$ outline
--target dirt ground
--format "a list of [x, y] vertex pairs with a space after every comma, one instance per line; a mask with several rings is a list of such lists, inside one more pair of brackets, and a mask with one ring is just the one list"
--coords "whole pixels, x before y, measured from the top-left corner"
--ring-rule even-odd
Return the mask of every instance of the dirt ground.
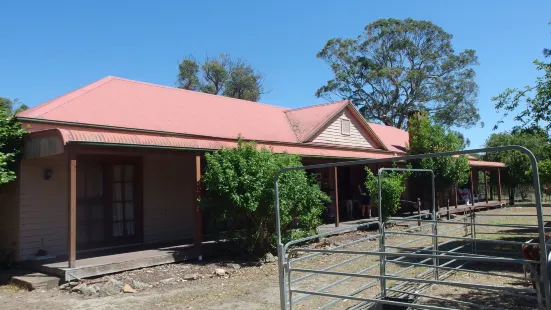
[[[101, 285], [113, 279], [134, 286], [138, 291], [134, 293], [124, 293], [103, 297], [96, 295], [86, 296], [82, 294], [59, 289], [27, 292], [11, 286], [0, 286], [0, 309], [32, 309], [36, 310], [83, 309], [279, 309], [279, 292], [276, 262], [262, 264], [240, 261], [207, 261], [202, 263], [174, 264], [136, 270], [86, 281], [88, 285]], [[294, 268], [315, 269], [320, 270], [349, 259], [348, 264], [331, 269], [336, 272], [362, 273], [367, 276], [379, 274], [378, 256], [343, 254], [318, 255], [307, 258], [310, 253], [300, 253], [291, 264]], [[438, 285], [425, 291], [443, 298], [456, 298], [475, 302], [492, 303], [499, 301], [499, 306], [508, 309], [533, 309], [533, 304], [512, 308], [517, 301], [506, 296], [497, 298], [495, 293], [485, 293], [474, 290]], [[378, 240], [364, 240], [377, 233], [374, 231], [358, 231], [328, 238], [319, 243], [308, 245], [309, 248], [322, 249], [334, 248], [359, 239], [358, 243], [341, 247], [342, 250], [373, 251], [379, 248]], [[431, 227], [412, 230], [405, 234], [393, 234], [403, 232], [407, 227], [397, 226], [391, 228], [386, 243], [390, 251], [402, 251], [398, 248], [390, 248], [405, 242], [411, 242], [400, 247], [419, 249], [431, 245], [432, 238], [420, 239], [413, 234], [430, 233]], [[355, 296], [360, 297], [369, 297], [379, 293], [379, 283], [363, 288], [372, 279], [355, 277], [325, 290], [329, 294], [349, 294], [353, 291], [361, 289]], [[489, 277], [484, 275], [462, 272], [450, 276], [449, 281], [523, 287], [528, 287], [528, 282], [504, 277]], [[335, 281], [346, 277], [331, 275], [317, 275], [306, 277], [309, 272], [292, 272], [291, 280], [303, 279], [293, 284], [292, 288], [313, 291], [323, 289]], [[533, 218], [521, 218], [514, 215], [532, 213], [534, 209], [510, 208], [506, 210], [494, 210], [487, 213], [506, 213], [511, 215], [504, 217], [477, 217], [479, 223], [533, 224]], [[439, 228], [441, 236], [470, 236], [470, 228], [464, 225], [440, 223]], [[387, 263], [387, 274], [399, 272], [402, 277], [416, 277], [419, 273], [430, 270], [425, 267], [417, 267], [402, 271], [407, 264]], [[507, 239], [516, 232], [490, 228], [477, 228], [478, 237], [492, 239]], [[334, 299], [314, 296], [305, 298], [296, 305], [295, 309], [314, 309]], [[522, 269], [517, 266], [491, 270], [503, 275], [523, 276]], [[335, 304], [331, 309], [345, 309], [359, 303], [350, 299]], [[421, 299], [426, 304], [445, 305], [442, 301]], [[222, 276], [213, 275], [217, 268], [223, 268], [226, 274]], [[388, 281], [387, 287], [395, 287], [398, 281]], [[298, 294], [293, 295], [293, 300], [306, 296]], [[523, 240], [526, 235], [513, 235]], [[451, 242], [449, 248], [459, 245]], [[136, 282], [144, 286], [137, 289]], [[446, 238], [441, 237], [440, 242], [444, 242]], [[486, 235], [482, 233], [499, 233]], [[376, 268], [367, 270], [371, 266]]]

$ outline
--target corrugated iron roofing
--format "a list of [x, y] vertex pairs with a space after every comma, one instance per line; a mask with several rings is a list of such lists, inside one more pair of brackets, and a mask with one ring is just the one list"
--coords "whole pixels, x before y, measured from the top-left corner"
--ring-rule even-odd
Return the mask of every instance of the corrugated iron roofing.
[[[104, 130], [97, 130], [92, 128], [72, 129], [65, 129], [49, 129], [49, 133], [58, 135], [62, 140], [63, 144], [76, 143], [91, 144], [153, 147], [210, 150], [235, 147], [238, 141], [180, 136], [170, 136], [158, 134], [154, 134], [131, 132], [119, 132]], [[393, 154], [386, 152], [368, 152], [360, 149], [338, 148], [334, 146], [305, 144], [283, 144], [264, 142], [258, 142], [257, 146], [268, 148], [277, 153], [287, 153], [305, 156], [334, 157], [357, 159], [364, 158], [389, 158], [394, 157]], [[39, 131], [35, 134], [45, 134], [45, 131]]]
[[240, 135], [248, 139], [287, 142], [297, 142], [297, 139], [289, 124], [283, 108], [241, 100], [134, 81], [113, 77], [108, 77], [19, 114], [20, 118], [35, 118], [55, 121], [148, 130], [162, 132], [176, 133], [235, 139]]
[[[258, 145], [271, 147], [277, 152], [288, 152], [301, 155], [355, 158], [382, 158], [391, 157], [393, 153], [383, 153], [372, 150], [343, 148], [335, 145], [322, 146], [302, 143], [347, 105], [355, 109], [347, 100], [296, 109], [290, 109], [242, 100], [190, 91], [114, 77], [107, 77], [18, 114], [21, 120], [44, 120], [65, 123], [59, 126], [67, 142], [81, 142], [207, 149], [215, 149], [234, 146], [235, 140], [239, 135], [248, 140], [263, 141]], [[369, 127], [378, 140], [391, 152], [404, 153], [409, 137], [407, 132], [393, 127], [370, 123]], [[472, 160], [472, 165], [502, 167], [502, 163], [490, 163]], [[104, 130], [96, 128], [82, 127], [87, 125], [112, 128]], [[116, 132], [121, 129], [133, 129], [137, 132]], [[73, 123], [77, 126], [66, 126]], [[146, 133], [139, 131], [151, 131]]]
[[374, 132], [390, 151], [398, 152], [402, 153], [406, 151], [406, 147], [409, 141], [409, 136], [407, 132], [403, 130], [394, 127], [382, 125], [381, 124], [369, 123], [369, 125]]

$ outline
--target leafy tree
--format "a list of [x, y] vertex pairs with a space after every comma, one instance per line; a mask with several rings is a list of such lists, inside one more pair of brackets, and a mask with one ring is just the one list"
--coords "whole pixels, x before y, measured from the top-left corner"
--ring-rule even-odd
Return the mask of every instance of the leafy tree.
[[2, 109], [6, 111], [8, 111], [9, 114], [14, 115], [18, 113], [27, 109], [28, 109], [28, 106], [17, 99], [11, 100], [6, 98], [0, 97], [0, 109]]
[[192, 56], [186, 56], [179, 65], [178, 86], [180, 88], [212, 94], [253, 101], [258, 101], [264, 90], [262, 74], [256, 71], [248, 64], [240, 60], [232, 60], [228, 54], [223, 54], [213, 58], [207, 57], [205, 61], [201, 64], [196, 61]]
[[[551, 185], [551, 159], [547, 158], [542, 160], [538, 162], [538, 166], [540, 181], [543, 185]], [[529, 170], [529, 174], [531, 178], [532, 175], [531, 170]]]
[[363, 33], [356, 39], [333, 38], [328, 41], [325, 46], [317, 55], [329, 65], [335, 76], [315, 92], [317, 96], [329, 98], [333, 95], [347, 99], [354, 103], [368, 120], [399, 128], [405, 128], [408, 114], [411, 110], [425, 110], [438, 124], [470, 127], [477, 123], [480, 118], [476, 104], [478, 88], [472, 66], [478, 64], [475, 51], [470, 49], [456, 53], [451, 44], [452, 36], [439, 27], [427, 21], [417, 21], [409, 18], [404, 20], [392, 19], [381, 19], [367, 25]]
[[[518, 145], [526, 147], [533, 152], [539, 164], [541, 170], [540, 177], [542, 185], [550, 180], [546, 170], [548, 166], [548, 160], [551, 154], [551, 141], [546, 131], [538, 127], [524, 128], [517, 127], [510, 132], [496, 133], [491, 135], [486, 141], [485, 146], [490, 147], [513, 145]], [[503, 184], [510, 189], [510, 199], [514, 199], [515, 193], [515, 189], [519, 189], [522, 193], [527, 188], [532, 187], [532, 175], [530, 162], [527, 156], [518, 151], [503, 151], [505, 152], [488, 153], [484, 155], [484, 160], [504, 162], [507, 167], [507, 172], [502, 179]]]
[[[402, 195], [405, 190], [405, 183], [410, 174], [409, 172], [389, 171], [383, 171], [383, 175], [381, 175], [381, 190], [382, 206], [381, 204], [383, 222], [384, 221], [396, 214], [400, 207], [400, 200]], [[365, 167], [367, 174], [365, 184], [367, 189], [372, 195], [374, 207], [379, 205], [378, 189], [379, 189], [378, 177], [373, 173], [369, 167]]]
[[[546, 129], [551, 129], [551, 63], [547, 63], [537, 60], [533, 62], [542, 75], [537, 77], [534, 84], [525, 86], [523, 89], [513, 88], [508, 88], [502, 93], [492, 98], [495, 103], [495, 108], [497, 112], [503, 113], [504, 118], [513, 113], [522, 106], [524, 106], [518, 114], [514, 118], [515, 121], [519, 121], [525, 125], [538, 126], [542, 123], [545, 123]], [[551, 50], [543, 49], [544, 58], [551, 57]], [[495, 130], [504, 120], [500, 120], [494, 127]]]
[[[408, 153], [412, 155], [417, 154], [421, 154], [456, 151], [463, 149], [466, 145], [462, 135], [447, 128], [433, 123], [428, 117], [427, 112], [420, 112], [415, 116], [410, 117], [409, 133], [411, 138]], [[468, 157], [463, 155], [455, 157], [449, 156], [443, 157], [427, 158], [413, 163], [414, 167], [425, 169], [432, 169], [435, 175], [435, 180], [436, 190], [440, 192], [453, 185], [462, 185], [468, 182], [470, 174], [470, 168], [468, 162]]]
[[17, 122], [13, 116], [12, 107], [5, 107], [6, 101], [1, 101], [0, 103], [3, 108], [0, 108], [0, 188], [4, 184], [8, 183], [16, 178], [15, 167], [16, 169], [16, 164], [22, 145], [22, 139], [24, 132], [19, 122]]
[[[237, 148], [219, 150], [206, 155], [207, 168], [202, 178], [205, 194], [200, 201], [200, 206], [206, 213], [215, 217], [219, 220], [229, 223], [230, 237], [240, 243], [247, 251], [257, 254], [263, 254], [267, 251], [273, 251], [276, 246], [276, 228], [274, 218], [274, 175], [280, 168], [301, 166], [300, 158], [296, 155], [284, 154], [275, 154], [266, 148], [258, 149], [255, 144], [239, 140]], [[279, 200], [283, 242], [291, 239], [308, 235], [314, 233], [321, 222], [321, 215], [323, 211], [324, 203], [330, 201], [329, 197], [321, 191], [313, 178], [304, 171], [300, 170], [282, 174], [279, 179]], [[243, 230], [239, 229], [240, 220], [245, 220], [245, 226]]]

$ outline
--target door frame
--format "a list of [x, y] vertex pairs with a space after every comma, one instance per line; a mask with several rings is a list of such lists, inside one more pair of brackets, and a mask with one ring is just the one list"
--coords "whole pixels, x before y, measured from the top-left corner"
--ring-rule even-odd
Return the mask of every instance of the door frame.
[[[103, 194], [104, 224], [104, 234], [105, 238], [101, 247], [119, 246], [121, 245], [143, 243], [143, 222], [143, 156], [123, 155], [95, 155], [79, 154], [76, 161], [95, 161], [101, 164], [103, 171]], [[134, 185], [133, 192], [134, 196], [135, 232], [134, 236], [117, 237], [113, 237], [113, 208], [112, 204], [113, 187], [112, 185], [114, 180], [113, 173], [113, 167], [116, 165], [134, 165], [135, 169], [134, 174]]]

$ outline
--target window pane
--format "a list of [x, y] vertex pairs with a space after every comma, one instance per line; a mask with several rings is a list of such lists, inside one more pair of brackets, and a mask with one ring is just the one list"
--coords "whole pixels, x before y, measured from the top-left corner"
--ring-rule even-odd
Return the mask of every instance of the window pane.
[[123, 219], [123, 207], [122, 203], [114, 203], [113, 206], [113, 221], [122, 221]]
[[122, 236], [123, 234], [123, 222], [114, 222], [113, 225], [113, 236], [115, 237]]
[[114, 181], [122, 181], [122, 166], [120, 165], [116, 165], [115, 164], [113, 174], [114, 172], [113, 178], [114, 176]]
[[134, 220], [134, 214], [135, 216], [134, 210], [134, 206], [133, 202], [126, 202], [125, 205], [125, 220]]
[[100, 220], [104, 218], [104, 208], [103, 204], [94, 204], [90, 206], [91, 221], [92, 220]]
[[133, 184], [132, 182], [128, 182], [124, 184], [125, 188], [125, 201], [133, 201]]
[[132, 181], [133, 179], [134, 170], [132, 165], [127, 165], [125, 166], [124, 177], [125, 181]]
[[127, 221], [126, 223], [127, 235], [131, 236], [135, 234], [135, 232], [134, 221]]
[[113, 186], [113, 200], [116, 201], [122, 201], [122, 183], [114, 183]]

